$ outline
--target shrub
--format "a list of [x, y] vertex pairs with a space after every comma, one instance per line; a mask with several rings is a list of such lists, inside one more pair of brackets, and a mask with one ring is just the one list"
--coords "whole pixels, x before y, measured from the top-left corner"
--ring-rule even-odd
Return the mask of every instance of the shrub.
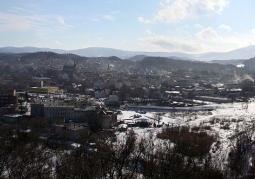
[[220, 128], [225, 130], [229, 130], [230, 128], [229, 124], [227, 124], [225, 125], [220, 127]]
[[215, 119], [212, 119], [208, 122], [212, 125], [215, 124]]
[[192, 131], [199, 131], [200, 129], [200, 127], [198, 126], [194, 126], [192, 129]]
[[190, 130], [189, 126], [183, 126], [180, 128], [180, 132], [189, 132], [189, 128]]
[[205, 130], [211, 130], [211, 126], [202, 126], [201, 128]]
[[235, 119], [230, 120], [233, 122], [237, 122], [237, 120]]
[[138, 122], [137, 121], [136, 126], [141, 127], [149, 127], [150, 125], [150, 123], [141, 121], [142, 122]]
[[215, 140], [214, 137], [209, 135], [205, 132], [196, 133], [194, 132], [181, 132], [177, 133], [175, 132], [171, 132], [171, 130], [165, 130], [160, 133], [157, 134], [157, 137], [163, 139], [169, 139], [174, 143], [175, 143], [177, 148], [176, 148], [178, 152], [184, 155], [192, 157], [201, 157], [207, 154], [209, 151], [212, 144]]

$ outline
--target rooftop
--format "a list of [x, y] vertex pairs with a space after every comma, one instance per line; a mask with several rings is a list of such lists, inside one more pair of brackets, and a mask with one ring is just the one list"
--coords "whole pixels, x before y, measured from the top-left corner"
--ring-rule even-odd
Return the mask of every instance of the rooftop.
[[66, 123], [68, 124], [56, 125], [54, 126], [64, 128], [66, 129], [76, 131], [81, 130], [87, 128], [88, 128], [88, 124], [84, 123]]

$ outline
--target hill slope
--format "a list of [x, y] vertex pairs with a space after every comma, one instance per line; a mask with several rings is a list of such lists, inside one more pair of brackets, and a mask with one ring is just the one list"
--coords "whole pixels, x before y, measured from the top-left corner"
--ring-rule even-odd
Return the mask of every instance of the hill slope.
[[246, 47], [227, 52], [214, 52], [199, 54], [188, 54], [176, 52], [149, 52], [131, 51], [127, 51], [109, 48], [97, 47], [93, 47], [75, 50], [71, 50], [51, 49], [47, 48], [27, 47], [4, 47], [0, 48], [0, 53], [30, 53], [42, 51], [46, 52], [65, 53], [71, 53], [82, 56], [91, 57], [104, 57], [115, 56], [123, 59], [127, 59], [136, 56], [134, 59], [136, 62], [136, 59], [141, 60], [143, 59], [137, 57], [141, 56], [139, 57], [145, 56], [166, 57], [170, 57], [173, 59], [191, 60], [191, 59], [199, 61], [225, 60], [244, 59], [249, 59], [255, 57], [255, 45], [251, 45]]

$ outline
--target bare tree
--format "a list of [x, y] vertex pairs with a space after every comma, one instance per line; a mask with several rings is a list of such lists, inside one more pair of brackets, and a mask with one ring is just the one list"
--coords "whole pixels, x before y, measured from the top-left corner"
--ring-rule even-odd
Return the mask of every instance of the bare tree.
[[162, 118], [162, 113], [155, 113], [154, 116], [154, 120], [159, 124]]

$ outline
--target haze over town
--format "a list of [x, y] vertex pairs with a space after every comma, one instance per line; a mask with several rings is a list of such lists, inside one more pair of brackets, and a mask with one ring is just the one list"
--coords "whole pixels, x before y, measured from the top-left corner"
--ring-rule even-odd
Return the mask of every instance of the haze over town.
[[253, 9], [255, 2], [251, 0], [242, 1], [238, 0], [196, 0], [192, 1], [180, 0], [161, 0], [149, 1], [145, 0], [137, 1], [112, 0], [74, 1], [51, 0], [35, 1], [29, 0], [23, 1], [12, 0], [1, 2], [0, 12], [0, 46], [16, 46], [20, 47], [29, 46], [70, 50], [92, 47], [105, 47], [133, 51], [153, 51], [194, 53], [215, 52], [225, 52], [255, 44], [255, 13]]
[[81, 178], [152, 179], [150, 178], [183, 179], [191, 178], [200, 179], [240, 179], [255, 178], [255, 54], [255, 0], [241, 0], [128, 0], [95, 0], [91, 1], [43, 0], [39, 1], [29, 0], [9, 0], [1, 2], [0, 11], [0, 178], [14, 179], [19, 178]]

